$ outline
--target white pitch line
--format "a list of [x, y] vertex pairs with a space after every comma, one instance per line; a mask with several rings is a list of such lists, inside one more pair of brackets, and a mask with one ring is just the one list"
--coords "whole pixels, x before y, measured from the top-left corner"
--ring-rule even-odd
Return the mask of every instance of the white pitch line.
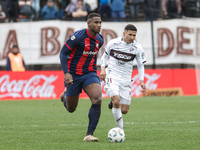
[[124, 122], [124, 124], [191, 124], [198, 123], [198, 121], [180, 121], [176, 122]]
[[[124, 124], [131, 125], [137, 125], [141, 124], [150, 125], [154, 125], [161, 124], [159, 125], [168, 124], [197, 124], [200, 122], [196, 121], [176, 121], [172, 122], [124, 122]], [[63, 124], [57, 125], [57, 124], [55, 125], [44, 125], [46, 126], [88, 126], [88, 124]], [[21, 128], [22, 127], [30, 126], [33, 127], [42, 127], [43, 125], [20, 125]], [[109, 124], [116, 124], [114, 123], [101, 123], [98, 125], [105, 125], [107, 126]], [[12, 128], [16, 127], [20, 127], [19, 126], [15, 125], [13, 126], [0, 126], [0, 128], [5, 127], [14, 127]]]
[[38, 127], [38, 125], [29, 125], [32, 127]]
[[60, 126], [86, 126], [88, 125], [80, 124], [60, 124]]

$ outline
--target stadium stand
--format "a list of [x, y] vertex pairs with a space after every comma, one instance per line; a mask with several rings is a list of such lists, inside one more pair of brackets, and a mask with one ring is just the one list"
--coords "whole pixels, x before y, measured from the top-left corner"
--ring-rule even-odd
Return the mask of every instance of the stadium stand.
[[[18, 12], [19, 12], [18, 8], [18, 4], [16, 0], [0, 0], [0, 5], [1, 3], [4, 12], [6, 13], [7, 19], [10, 22], [16, 22], [18, 18]], [[27, 65], [27, 70], [62, 70], [61, 66], [57, 64], [51, 64], [49, 65], [44, 64], [40, 65]], [[172, 64], [166, 65], [156, 65], [156, 68], [195, 68], [195, 66], [191, 64]], [[138, 16], [134, 21], [145, 21], [145, 18], [143, 10], [143, 5], [144, 4], [140, 3], [139, 12]], [[126, 21], [126, 22], [130, 22], [134, 20], [131, 18], [128, 3], [125, 5]], [[102, 20], [106, 22], [106, 21], [110, 21], [109, 17], [104, 13]], [[160, 5], [159, 16], [159, 18], [164, 20], [162, 10]], [[0, 70], [5, 70], [5, 66], [0, 66]], [[65, 18], [63, 20], [69, 21], [73, 18]], [[33, 21], [37, 21], [42, 19], [37, 17], [37, 19], [33, 19]], [[44, 5], [45, 3], [45, 1], [41, 1], [40, 3]], [[152, 68], [152, 66], [148, 66], [147, 64], [146, 68]], [[198, 3], [199, 5], [200, 3], [200, 2]], [[197, 9], [199, 9], [198, 7]], [[198, 15], [197, 17], [199, 17]], [[98, 69], [100, 69], [99, 67]]]

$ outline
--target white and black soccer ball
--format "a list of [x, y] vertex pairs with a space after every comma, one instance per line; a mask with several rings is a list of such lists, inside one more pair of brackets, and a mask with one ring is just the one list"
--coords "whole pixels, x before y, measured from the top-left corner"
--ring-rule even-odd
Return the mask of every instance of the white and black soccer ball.
[[124, 130], [118, 127], [114, 127], [116, 128], [112, 128], [108, 133], [108, 138], [111, 143], [119, 143], [124, 141], [125, 139], [125, 135]]

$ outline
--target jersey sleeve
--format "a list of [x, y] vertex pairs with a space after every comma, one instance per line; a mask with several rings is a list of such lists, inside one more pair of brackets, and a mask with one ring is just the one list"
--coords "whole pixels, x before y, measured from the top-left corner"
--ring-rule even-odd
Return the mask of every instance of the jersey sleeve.
[[75, 32], [65, 43], [62, 48], [60, 54], [60, 62], [64, 73], [68, 73], [68, 65], [67, 67], [68, 55], [69, 55], [71, 51], [73, 51], [75, 47], [79, 44], [79, 40], [80, 40], [77, 35], [77, 32]]
[[71, 50], [72, 50], [77, 46], [79, 45], [80, 41], [80, 35], [77, 34], [80, 32], [76, 32], [72, 35], [71, 36], [65, 43], [66, 46]]
[[137, 66], [139, 66], [145, 63], [146, 61], [146, 56], [144, 50], [140, 44], [138, 47], [138, 52], [136, 56]]
[[100, 34], [99, 33], [100, 38], [99, 42], [100, 44], [100, 48], [103, 46], [104, 42], [103, 36]]
[[109, 56], [110, 56], [110, 52], [111, 42], [108, 42], [106, 46], [105, 45], [105, 50], [101, 58], [101, 67], [105, 67], [106, 66], [106, 62]]
[[140, 80], [144, 80], [144, 64], [146, 61], [146, 57], [143, 49], [142, 46], [139, 45], [138, 48], [139, 51], [137, 55], [136, 56], [137, 66]]

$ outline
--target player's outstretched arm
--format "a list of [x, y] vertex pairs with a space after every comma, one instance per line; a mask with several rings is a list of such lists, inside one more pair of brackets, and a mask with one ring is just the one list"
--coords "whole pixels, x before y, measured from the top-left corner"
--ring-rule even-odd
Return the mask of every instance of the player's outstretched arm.
[[105, 67], [106, 66], [102, 66], [101, 69], [100, 77], [100, 81], [105, 81], [106, 74]]
[[68, 73], [68, 68], [67, 63], [68, 65], [67, 61], [68, 63], [68, 57], [66, 56], [70, 53], [70, 49], [64, 44], [64, 45], [61, 50], [60, 55], [60, 61], [64, 74], [67, 73]]
[[144, 64], [137, 65], [138, 67], [138, 71], [140, 79], [140, 85], [142, 89], [141, 93], [142, 91], [142, 93], [146, 93], [146, 85], [144, 83]]
[[106, 63], [107, 60], [109, 55], [108, 52], [105, 51], [108, 50], [106, 45], [106, 49], [101, 58], [101, 68], [100, 79], [101, 81], [105, 81], [106, 73], [105, 69]]
[[144, 80], [140, 80], [140, 85], [142, 89], [141, 93], [142, 91], [142, 93], [146, 93], [146, 85], [144, 84]]

